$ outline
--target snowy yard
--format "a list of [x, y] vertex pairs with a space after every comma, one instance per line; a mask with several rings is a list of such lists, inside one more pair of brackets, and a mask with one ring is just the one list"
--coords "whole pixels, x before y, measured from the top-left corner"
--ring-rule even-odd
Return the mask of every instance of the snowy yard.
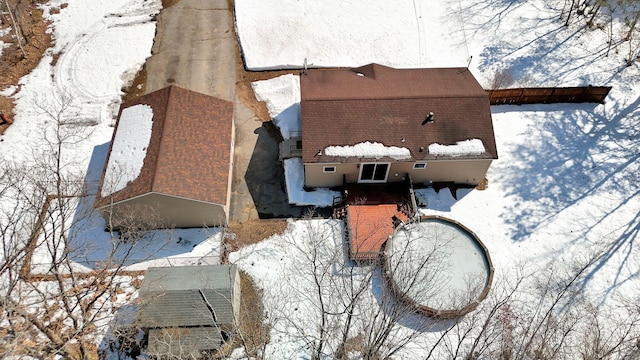
[[[620, 19], [616, 19], [611, 35], [619, 46], [609, 49], [607, 28], [584, 29], [585, 18], [576, 16], [567, 27], [559, 17], [564, 1], [369, 1], [235, 0], [238, 35], [248, 69], [356, 66], [374, 62], [395, 67], [468, 66], [484, 87], [489, 89], [501, 73], [512, 86], [554, 86], [605, 85], [614, 87], [604, 104], [574, 104], [498, 106], [491, 107], [499, 158], [489, 169], [487, 190], [459, 190], [457, 201], [445, 190], [419, 190], [428, 205], [423, 214], [447, 216], [471, 229], [488, 248], [496, 271], [493, 292], [485, 302], [489, 307], [492, 296], [502, 296], [512, 284], [525, 277], [529, 282], [514, 295], [524, 304], [537, 300], [533, 282], [549, 276], [568, 276], [590, 262], [577, 281], [577, 289], [598, 308], [592, 313], [622, 315], [620, 304], [638, 303], [640, 258], [637, 243], [640, 230], [640, 133], [640, 70], [637, 61], [625, 67], [626, 48]], [[83, 251], [75, 259], [79, 265], [91, 267], [109, 252], [111, 243], [102, 218], [95, 214], [85, 218], [82, 207], [90, 208], [104, 162], [122, 92], [150, 54], [156, 24], [152, 20], [162, 6], [160, 0], [124, 0], [71, 2], [57, 13], [48, 12], [65, 1], [52, 0], [43, 6], [44, 16], [51, 20], [55, 43], [32, 73], [22, 78], [18, 87], [0, 89], [0, 94], [16, 99], [14, 123], [0, 138], [0, 162], [19, 166], [36, 164], [44, 155], [55, 122], [50, 113], [61, 112], [60, 120], [72, 121], [87, 131], [82, 140], [65, 147], [61, 156], [64, 174], [80, 174], [91, 196], [73, 204], [77, 221], [73, 228], [74, 240]], [[322, 297], [344, 300], [332, 279], [354, 279], [355, 288], [365, 287], [359, 307], [367, 317], [381, 307], [383, 293], [379, 274], [344, 263], [342, 249], [343, 224], [337, 220], [291, 220], [288, 231], [244, 248], [229, 257], [264, 290], [264, 304], [272, 330], [264, 356], [269, 359], [308, 358], [312, 346], [308, 338], [319, 338], [318, 313], [308, 255], [313, 252], [331, 277], [323, 279]], [[139, 270], [154, 265], [198, 264], [218, 261], [221, 229], [189, 229], [149, 235], [151, 240], [142, 242], [128, 269]], [[299, 84], [295, 76], [288, 76], [253, 84], [258, 98], [268, 102], [269, 110], [285, 136], [298, 130]], [[395, 358], [414, 358], [444, 338], [434, 356], [450, 357], [456, 339], [449, 324], [435, 323], [417, 332], [412, 319], [403, 319], [393, 332], [394, 340], [408, 339]], [[335, 193], [323, 190], [300, 194], [299, 204], [327, 204]], [[292, 164], [286, 170], [295, 175], [287, 185], [289, 190], [301, 187], [299, 164]], [[2, 200], [2, 224], [15, 204], [7, 196]], [[481, 306], [475, 315], [470, 314], [455, 326], [462, 326], [491, 310]], [[353, 325], [354, 333], [368, 329], [365, 320]], [[124, 295], [113, 299], [118, 306], [126, 306]], [[35, 259], [47, 271], [46, 255]], [[337, 348], [336, 338], [330, 338], [326, 349]], [[340, 310], [340, 304], [332, 302], [326, 311]]]

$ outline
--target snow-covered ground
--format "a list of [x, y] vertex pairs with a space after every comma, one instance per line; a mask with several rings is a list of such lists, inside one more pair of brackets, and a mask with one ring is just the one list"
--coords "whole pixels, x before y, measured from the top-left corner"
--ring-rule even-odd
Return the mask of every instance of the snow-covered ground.
[[301, 68], [304, 64], [317, 67], [348, 66], [354, 67], [374, 62], [393, 67], [446, 67], [466, 65], [469, 57], [463, 22], [465, 13], [458, 2], [438, 3], [423, 1], [366, 2], [353, 0], [297, 1], [264, 0], [259, 3], [244, 0], [235, 2], [239, 39], [245, 55], [247, 68], [257, 70], [287, 67]]
[[[582, 284], [585, 293], [597, 300], [606, 312], [612, 300], [637, 295], [640, 258], [636, 245], [640, 226], [640, 187], [636, 181], [640, 168], [640, 141], [636, 126], [640, 113], [640, 74], [637, 63], [625, 67], [625, 44], [609, 50], [605, 29], [582, 29], [585, 19], [578, 17], [566, 28], [558, 17], [564, 1], [383, 1], [235, 0], [238, 33], [249, 69], [313, 66], [358, 66], [373, 62], [396, 67], [467, 66], [486, 88], [494, 82], [496, 73], [506, 74], [505, 81], [531, 86], [608, 85], [614, 87], [604, 104], [571, 104], [492, 107], [499, 159], [489, 168], [487, 190], [459, 190], [457, 201], [446, 192], [421, 191], [428, 208], [423, 213], [444, 215], [470, 227], [487, 246], [496, 269], [496, 284], [506, 280], [524, 266], [529, 274], [553, 268], [568, 270], [582, 259], [598, 255]], [[44, 133], [55, 122], [48, 113], [62, 111], [61, 119], [91, 129], [84, 141], [75, 144], [62, 159], [69, 165], [88, 174], [86, 182], [93, 185], [103, 166], [122, 89], [149, 56], [155, 28], [151, 19], [161, 7], [160, 0], [103, 0], [72, 2], [52, 0], [43, 7], [45, 16], [51, 20], [55, 43], [32, 73], [20, 79], [20, 87], [0, 90], [16, 99], [14, 123], [0, 139], [0, 157], [20, 163], [31, 163], [43, 150]], [[289, 290], [301, 298], [290, 298], [286, 308], [292, 318], [302, 320], [310, 316], [310, 304], [305, 305], [302, 270], [292, 258], [307, 247], [300, 245], [310, 227], [327, 235], [326, 249], [340, 247], [341, 223], [333, 220], [293, 221], [288, 232], [246, 248], [230, 256], [264, 288], [267, 295]], [[198, 259], [215, 251], [219, 243], [219, 230], [165, 234], [167, 251], [149, 246], [137, 259], [179, 257]], [[282, 84], [277, 97], [264, 93], [262, 99], [273, 101], [270, 108], [283, 123], [299, 115], [299, 86], [293, 76]], [[269, 353], [273, 359], [305, 357], [304, 344], [289, 335], [296, 330], [286, 326], [273, 329]], [[91, 247], [94, 258], [78, 260], [85, 265], [96, 260], [109, 249], [103, 222], [98, 216], [81, 224], [85, 229], [77, 241]], [[265, 296], [266, 309], [281, 305], [282, 296]], [[616, 22], [613, 35], [618, 42], [623, 32]], [[64, 3], [68, 5], [55, 14], [48, 11]], [[300, 130], [287, 126], [286, 134]]]
[[[640, 136], [636, 129], [640, 102], [639, 71], [637, 63], [629, 67], [624, 66], [624, 47], [608, 50], [606, 31], [598, 29], [583, 29], [585, 18], [577, 18], [567, 27], [558, 19], [563, 3], [542, 1], [512, 2], [464, 0], [459, 2], [404, 1], [372, 5], [351, 1], [302, 2], [290, 1], [236, 2], [239, 35], [248, 67], [259, 69], [308, 66], [359, 66], [373, 62], [396, 67], [467, 66], [487, 89], [502, 78], [502, 86], [555, 86], [608, 85], [614, 87], [604, 104], [575, 104], [496, 106], [492, 108], [499, 159], [493, 163], [487, 175], [489, 183], [486, 190], [459, 190], [456, 201], [446, 189], [437, 193], [431, 189], [419, 190], [420, 202], [428, 205], [421, 213], [450, 217], [460, 222], [475, 232], [488, 248], [496, 270], [494, 287], [513, 281], [523, 271], [528, 275], [570, 272], [590, 259], [595, 262], [580, 281], [585, 294], [609, 312], [617, 299], [636, 296], [638, 288], [638, 250], [634, 246], [640, 226], [640, 188], [634, 180], [640, 171]], [[282, 239], [295, 235], [297, 227], [291, 233], [241, 251], [239, 264], [267, 288], [294, 276], [286, 260], [291, 250]], [[292, 354], [279, 329], [274, 329], [273, 354]], [[270, 109], [296, 109], [295, 104], [288, 103], [279, 105], [271, 103]], [[266, 296], [267, 308], [278, 305], [277, 297]], [[296, 95], [280, 94], [268, 100], [295, 99]], [[268, 80], [255, 87], [257, 95], [265, 89]], [[264, 255], [268, 248], [270, 256], [280, 261], [267, 261]], [[623, 32], [614, 28], [618, 38]], [[423, 16], [425, 8], [430, 16]]]
[[[46, 51], [44, 57], [33, 72], [19, 80], [20, 90], [11, 95], [16, 101], [14, 123], [2, 137], [0, 144], [0, 156], [27, 162], [43, 141], [42, 129], [53, 120], [46, 112], [60, 113], [60, 120], [91, 126], [92, 131], [88, 140], [76, 145], [73, 157], [81, 164], [88, 164], [93, 147], [110, 141], [112, 128], [121, 98], [123, 86], [131, 81], [150, 53], [156, 24], [151, 19], [161, 8], [160, 1], [131, 0], [93, 1], [90, 6], [81, 3], [52, 0], [43, 6], [44, 16], [52, 21], [53, 48]], [[68, 4], [62, 10], [51, 13], [51, 9], [60, 9], [62, 4]], [[54, 64], [54, 54], [60, 54]]]

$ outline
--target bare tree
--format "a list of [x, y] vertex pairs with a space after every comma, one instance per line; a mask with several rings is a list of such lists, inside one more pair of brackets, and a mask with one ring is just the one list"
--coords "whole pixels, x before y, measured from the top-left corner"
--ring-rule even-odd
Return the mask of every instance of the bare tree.
[[[306, 230], [285, 236], [288, 255], [297, 259], [285, 272], [301, 276], [291, 276], [275, 289], [268, 289], [270, 299], [266, 305], [275, 335], [279, 332], [299, 345], [298, 351], [312, 358], [345, 358], [357, 355], [364, 359], [413, 358], [436, 359], [440, 358], [469, 359], [493, 358], [506, 359], [597, 359], [633, 358], [639, 351], [636, 340], [640, 334], [640, 315], [635, 299], [622, 299], [614, 313], [606, 314], [583, 291], [581, 283], [598, 258], [598, 253], [576, 258], [573, 266], [562, 263], [542, 271], [520, 266], [512, 273], [502, 273], [486, 299], [477, 305], [476, 310], [448, 321], [426, 316], [420, 305], [398, 296], [384, 279], [389, 271], [372, 263], [358, 265], [345, 258], [340, 235], [342, 231], [341, 223], [334, 220], [304, 220]], [[430, 287], [438, 292], [443, 285], [439, 275], [447, 267], [442, 263], [447, 247], [447, 239], [443, 237], [441, 242], [434, 242], [432, 249], [424, 249], [420, 256], [425, 262], [411, 261], [415, 254], [409, 249], [399, 248], [396, 255], [419, 266], [420, 270], [399, 267], [393, 270], [404, 292], [423, 303], [447, 299], [429, 292]], [[462, 307], [473, 301], [479, 285], [470, 279], [466, 290], [453, 295], [459, 300], [451, 304]]]
[[[3, 194], [0, 221], [3, 248], [0, 276], [2, 280], [2, 302], [0, 331], [8, 335], [0, 338], [0, 352], [5, 354], [28, 355], [38, 357], [59, 354], [71, 359], [86, 359], [97, 358], [96, 336], [104, 331], [115, 308], [116, 294], [124, 296], [131, 290], [128, 284], [130, 280], [123, 271], [125, 262], [132, 253], [139, 238], [123, 243], [116, 234], [111, 234], [111, 248], [101, 262], [89, 268], [76, 262], [77, 256], [90, 250], [74, 241], [74, 232], [78, 230], [77, 224], [93, 214], [93, 209], [79, 210], [79, 205], [93, 197], [87, 190], [83, 172], [73, 158], [71, 148], [86, 140], [90, 130], [68, 119], [79, 116], [79, 112], [71, 106], [71, 98], [42, 98], [37, 104], [47, 124], [42, 130], [42, 141], [38, 149], [34, 149], [33, 158], [25, 164], [3, 163], [0, 190]], [[48, 267], [42, 268], [44, 262]]]
[[636, 340], [638, 336], [640, 316], [632, 301], [626, 298], [614, 312], [603, 314], [581, 290], [579, 281], [594, 261], [587, 261], [571, 271], [563, 271], [562, 267], [544, 272], [527, 273], [521, 270], [514, 274], [503, 274], [489, 297], [473, 312], [460, 319], [444, 332], [448, 335], [438, 344], [430, 344], [428, 358], [439, 357], [473, 359], [491, 358], [502, 359], [609, 359], [632, 358], [638, 353]]
[[[343, 223], [335, 220], [305, 220], [304, 233], [289, 234], [285, 241], [294, 251], [290, 255], [297, 260], [286, 272], [299, 274], [277, 290], [282, 296], [283, 304], [273, 305], [282, 326], [275, 326], [288, 331], [287, 335], [304, 345], [302, 350], [313, 359], [326, 357], [345, 358], [357, 353], [364, 359], [390, 358], [399, 353], [409, 344], [434, 326], [441, 326], [437, 322], [421, 314], [418, 305], [400, 297], [398, 293], [391, 291], [384, 272], [377, 261], [357, 263], [348, 259], [344, 250]], [[425, 301], [436, 298], [444, 280], [437, 275], [443, 266], [443, 242], [434, 244], [431, 250], [420, 254], [421, 258], [419, 269], [397, 267], [392, 269], [410, 288], [420, 288], [411, 295]], [[399, 251], [396, 255], [409, 262], [417, 259], [410, 251]], [[466, 294], [455, 294], [454, 298], [466, 304], [469, 298]], [[298, 314], [298, 306], [310, 311], [302, 315]], [[410, 241], [421, 241], [416, 238]]]

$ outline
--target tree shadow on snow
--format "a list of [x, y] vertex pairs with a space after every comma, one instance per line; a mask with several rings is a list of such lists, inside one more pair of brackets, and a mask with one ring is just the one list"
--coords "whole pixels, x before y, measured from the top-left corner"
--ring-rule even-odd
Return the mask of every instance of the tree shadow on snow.
[[[554, 86], [564, 83], [577, 82], [586, 85], [604, 74], [595, 73], [589, 69], [593, 64], [599, 62], [608, 67], [614, 66], [620, 71], [624, 71], [625, 65], [621, 59], [619, 64], [613, 66], [607, 58], [617, 52], [617, 47], [626, 44], [622, 37], [612, 39], [611, 45], [604, 39], [597, 45], [588, 33], [601, 30], [587, 28], [587, 17], [572, 15], [569, 26], [565, 26], [566, 16], [561, 19], [562, 7], [552, 3], [545, 3], [542, 8], [533, 8], [534, 4], [523, 1], [513, 1], [501, 0], [487, 1], [478, 0], [465, 3], [464, 9], [452, 5], [450, 18], [462, 16], [464, 24], [459, 31], [465, 33], [464, 39], [484, 38], [487, 34], [491, 34], [494, 40], [484, 48], [474, 61], [478, 61], [478, 68], [484, 72], [495, 72], [495, 74], [508, 74], [506, 82], [485, 84], [487, 88], [518, 86]], [[536, 17], [524, 16], [518, 13], [523, 5], [529, 6], [537, 13]], [[489, 82], [495, 82], [498, 75], [487, 74]], [[517, 27], [508, 26], [515, 21], [519, 23]], [[611, 78], [598, 80], [606, 84]], [[590, 42], [588, 47], [583, 46], [582, 42]], [[492, 14], [483, 18], [482, 14]]]
[[[640, 189], [637, 183], [637, 175], [640, 171], [640, 134], [634, 120], [640, 117], [640, 98], [625, 106], [615, 104], [595, 109], [593, 104], [577, 104], [569, 108], [565, 105], [523, 106], [518, 107], [502, 106], [492, 108], [493, 112], [508, 112], [515, 109], [522, 115], [534, 118], [521, 138], [527, 142], [507, 144], [513, 160], [509, 164], [499, 163], [493, 171], [503, 185], [506, 195], [515, 198], [514, 202], [502, 215], [512, 228], [512, 237], [516, 242], [525, 240], [533, 233], [544, 229], [562, 215], [573, 221], [568, 222], [570, 228], [564, 229], [571, 240], [562, 251], [574, 245], [595, 245], [597, 253], [595, 264], [584, 280], [584, 285], [617, 254], [623, 255], [610, 290], [639, 275], [640, 271], [624, 275], [627, 262], [632, 256], [633, 247], [640, 231], [640, 216], [636, 216], [627, 223], [619, 223], [619, 215], [624, 207], [638, 201]], [[599, 199], [607, 199], [606, 203], [594, 203]], [[574, 206], [580, 206], [579, 211], [574, 213]]]

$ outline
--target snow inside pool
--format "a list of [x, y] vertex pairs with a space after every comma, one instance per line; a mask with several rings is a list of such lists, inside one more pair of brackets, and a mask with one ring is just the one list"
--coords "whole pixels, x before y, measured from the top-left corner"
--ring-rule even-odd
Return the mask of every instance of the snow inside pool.
[[488, 254], [473, 234], [460, 225], [446, 219], [434, 217], [427, 217], [397, 229], [386, 249], [387, 262], [390, 276], [399, 291], [414, 301], [418, 305], [435, 311], [460, 310], [481, 299], [484, 291], [490, 284], [492, 271]]

